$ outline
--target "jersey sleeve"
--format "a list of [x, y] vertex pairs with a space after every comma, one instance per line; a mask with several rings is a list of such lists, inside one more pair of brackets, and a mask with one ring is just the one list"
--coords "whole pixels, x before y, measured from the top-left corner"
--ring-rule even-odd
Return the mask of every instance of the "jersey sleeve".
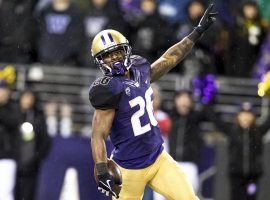
[[104, 81], [96, 80], [92, 85], [89, 91], [89, 99], [92, 106], [97, 109], [103, 109], [101, 110], [112, 109], [118, 109], [121, 96], [123, 91], [121, 85], [118, 85], [114, 82], [116, 81], [110, 81], [109, 79], [108, 83], [104, 84]]

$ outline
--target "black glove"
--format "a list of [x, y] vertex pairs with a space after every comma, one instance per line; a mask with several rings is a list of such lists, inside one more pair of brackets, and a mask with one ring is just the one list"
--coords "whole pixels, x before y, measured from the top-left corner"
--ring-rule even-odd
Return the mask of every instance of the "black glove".
[[217, 12], [213, 13], [211, 12], [213, 8], [214, 4], [210, 4], [209, 6], [204, 13], [197, 27], [194, 28], [194, 31], [187, 37], [190, 39], [194, 42], [196, 42], [201, 36], [213, 23], [216, 19], [216, 17], [218, 14]]
[[97, 178], [98, 190], [99, 190], [107, 196], [109, 196], [111, 195], [117, 198], [119, 198], [119, 193], [120, 191], [118, 187], [115, 183], [112, 177], [109, 173], [108, 171], [107, 164], [105, 163], [98, 163], [97, 165], [96, 163], [97, 174]]

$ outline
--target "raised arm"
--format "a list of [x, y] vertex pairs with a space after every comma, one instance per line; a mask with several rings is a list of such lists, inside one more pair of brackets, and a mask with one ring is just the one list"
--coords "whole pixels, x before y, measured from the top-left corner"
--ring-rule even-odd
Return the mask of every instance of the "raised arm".
[[189, 53], [192, 48], [194, 44], [201, 36], [211, 25], [215, 20], [215, 15], [216, 17], [217, 13], [210, 13], [213, 8], [213, 4], [211, 4], [207, 9], [204, 14], [199, 23], [190, 34], [182, 40], [168, 49], [162, 56], [153, 63], [151, 65], [151, 82], [154, 82], [173, 68]]
[[178, 43], [169, 48], [160, 58], [153, 63], [151, 65], [151, 82], [154, 82], [173, 68], [182, 60], [183, 60], [185, 56], [189, 53], [192, 48], [194, 44], [188, 37], [186, 37]]

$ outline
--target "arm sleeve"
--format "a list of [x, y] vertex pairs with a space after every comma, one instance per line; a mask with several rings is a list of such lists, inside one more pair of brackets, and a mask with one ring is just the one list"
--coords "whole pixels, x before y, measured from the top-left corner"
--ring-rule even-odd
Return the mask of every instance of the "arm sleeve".
[[103, 110], [110, 109], [118, 109], [120, 100], [122, 93], [122, 91], [111, 91], [109, 87], [101, 85], [99, 85], [92, 88], [89, 93], [89, 99], [91, 103], [91, 104], [94, 108]]

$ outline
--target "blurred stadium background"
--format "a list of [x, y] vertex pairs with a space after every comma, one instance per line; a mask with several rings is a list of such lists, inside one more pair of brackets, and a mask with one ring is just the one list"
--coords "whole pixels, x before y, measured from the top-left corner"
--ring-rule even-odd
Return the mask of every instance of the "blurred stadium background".
[[[231, 184], [237, 185], [234, 178], [238, 178], [239, 188], [243, 186], [247, 191], [247, 197], [240, 199], [268, 199], [270, 195], [269, 191], [270, 179], [270, 131], [259, 132], [259, 141], [255, 146], [245, 145], [252, 143], [253, 136], [240, 139], [242, 158], [237, 158], [240, 166], [245, 171], [236, 172], [230, 168], [231, 152], [231, 135], [219, 127], [221, 123], [235, 125], [239, 112], [246, 111], [254, 114], [257, 124], [263, 125], [268, 131], [269, 123], [269, 99], [270, 79], [267, 73], [270, 69], [270, 0], [249, 1], [245, 0], [218, 0], [212, 1], [200, 0], [0, 0], [0, 97], [0, 151], [0, 200], [43, 200], [96, 200], [109, 199], [98, 193], [93, 176], [93, 163], [90, 151], [91, 119], [94, 110], [89, 104], [88, 91], [90, 84], [102, 73], [94, 64], [90, 54], [91, 39], [100, 31], [107, 28], [119, 30], [129, 39], [134, 53], [147, 58], [152, 62], [169, 47], [189, 33], [197, 23], [207, 4], [214, 2], [219, 15], [217, 22], [198, 42], [189, 56], [177, 67], [157, 82], [160, 92], [161, 102], [156, 111], [161, 110], [166, 113], [166, 120], [173, 126], [161, 122], [160, 126], [164, 131], [164, 138], [169, 150], [181, 146], [183, 152], [187, 151], [184, 138], [173, 146], [168, 142], [174, 133], [171, 127], [175, 127], [182, 120], [175, 115], [178, 111], [175, 94], [180, 91], [189, 91], [194, 101], [194, 110], [199, 113], [215, 113], [219, 120], [210, 117], [197, 121], [194, 141], [187, 144], [196, 146], [199, 139], [197, 161], [179, 156], [176, 161], [196, 164], [198, 175], [195, 182], [200, 199], [230, 200], [233, 189]], [[163, 199], [148, 188], [145, 193], [144, 200], [154, 200]], [[113, 149], [108, 140], [108, 153]], [[248, 103], [249, 107], [245, 108], [243, 103]], [[251, 168], [253, 162], [256, 169]], [[10, 191], [5, 193], [7, 187]]]

